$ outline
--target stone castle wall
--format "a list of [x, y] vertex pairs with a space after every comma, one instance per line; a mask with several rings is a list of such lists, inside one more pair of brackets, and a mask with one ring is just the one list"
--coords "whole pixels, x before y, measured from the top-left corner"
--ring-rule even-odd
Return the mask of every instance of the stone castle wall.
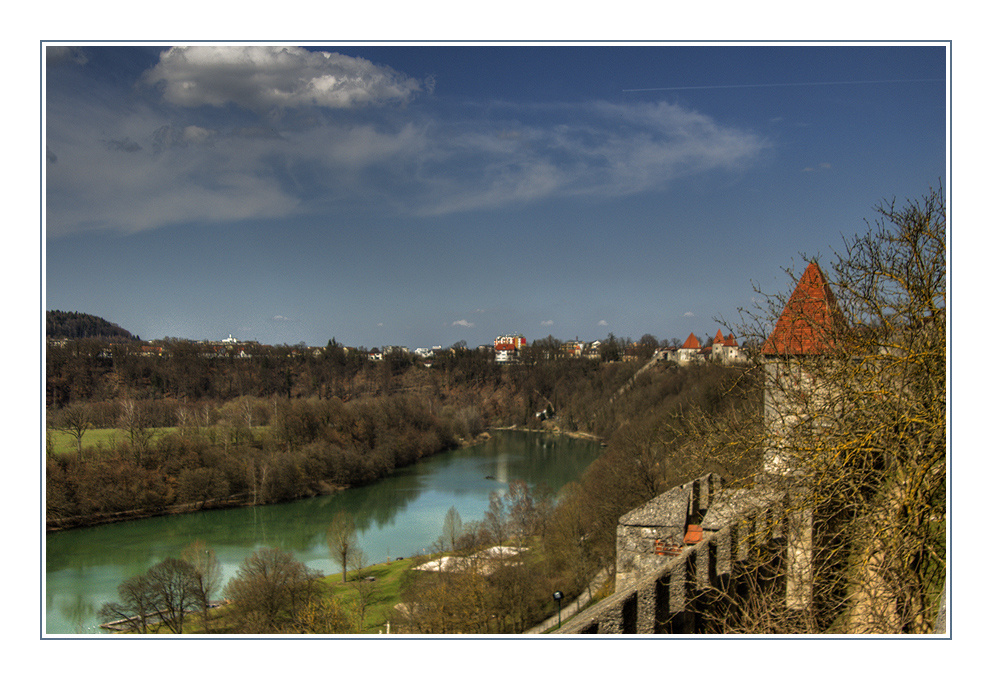
[[[783, 507], [784, 494], [761, 489], [720, 491], [718, 476], [709, 475], [665, 493], [625, 516], [618, 534], [618, 576], [616, 592], [562, 626], [560, 634], [682, 634], [700, 632], [705, 626], [705, 610], [693, 605], [700, 599], [741, 586], [734, 582], [750, 552], [760, 547], [784, 549], [790, 528]], [[664, 536], [672, 527], [667, 523], [679, 514], [684, 502], [690, 514], [694, 511], [693, 493], [699, 502], [703, 534], [699, 543], [682, 545], [679, 553], [657, 561], [650, 556], [655, 538]], [[662, 522], [653, 527], [643, 521], [653, 516]], [[619, 565], [622, 561], [627, 568], [621, 575]], [[782, 578], [789, 572], [787, 564]], [[619, 551], [622, 543], [624, 557]]]

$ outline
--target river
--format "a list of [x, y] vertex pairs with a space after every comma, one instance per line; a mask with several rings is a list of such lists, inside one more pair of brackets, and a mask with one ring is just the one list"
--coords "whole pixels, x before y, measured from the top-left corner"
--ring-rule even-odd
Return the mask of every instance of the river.
[[440, 536], [445, 514], [453, 505], [465, 523], [483, 519], [492, 491], [505, 492], [511, 481], [522, 480], [533, 486], [543, 482], [556, 491], [569, 482], [576, 480], [602, 450], [596, 442], [531, 433], [503, 431], [479, 445], [443, 453], [397, 471], [376, 483], [327, 496], [277, 505], [219, 510], [138, 520], [53, 533], [46, 536], [45, 635], [100, 634], [98, 611], [105, 602], [118, 599], [116, 589], [121, 582], [170, 556], [178, 557], [184, 547], [199, 539], [215, 550], [225, 581], [235, 574], [242, 560], [258, 548], [273, 547], [291, 551], [295, 558], [324, 573], [339, 573], [340, 567], [332, 561], [323, 535], [333, 515], [342, 509], [354, 515], [360, 547], [371, 564], [428, 551]]

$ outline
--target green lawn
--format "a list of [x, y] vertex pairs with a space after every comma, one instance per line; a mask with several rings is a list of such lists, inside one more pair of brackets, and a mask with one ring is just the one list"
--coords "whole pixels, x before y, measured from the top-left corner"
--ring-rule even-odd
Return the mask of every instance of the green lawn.
[[404, 576], [413, 566], [413, 559], [403, 559], [384, 564], [371, 565], [362, 570], [360, 575], [352, 571], [348, 571], [348, 582], [342, 583], [340, 573], [324, 577], [333, 597], [337, 598], [346, 612], [354, 611], [357, 589], [356, 578], [374, 577], [375, 581], [368, 584], [372, 593], [372, 602], [367, 613], [363, 633], [372, 633], [385, 632], [386, 621], [392, 619], [395, 605], [400, 603], [400, 592], [403, 582]]
[[[394, 606], [400, 602], [400, 592], [405, 574], [414, 564], [413, 559], [403, 559], [384, 564], [373, 565], [361, 570], [360, 578], [374, 577], [376, 581], [367, 583], [371, 588], [373, 602], [368, 609], [364, 629], [357, 634], [372, 634], [385, 633], [387, 620], [393, 619]], [[357, 572], [349, 571], [347, 583], [342, 583], [340, 573], [325, 576], [323, 580], [329, 588], [329, 595], [337, 599], [346, 615], [351, 616], [353, 612], [357, 595]], [[211, 613], [211, 633], [220, 634], [231, 632], [231, 623], [228, 619], [226, 607], [220, 607]], [[199, 615], [193, 615], [187, 621], [186, 632], [193, 634], [204, 632]], [[152, 632], [167, 633], [163, 625], [159, 630]]]
[[[82, 438], [82, 447], [85, 455], [87, 449], [92, 448], [108, 450], [113, 448], [116, 444], [126, 440], [127, 434], [118, 428], [94, 428], [86, 431]], [[48, 451], [49, 455], [64, 455], [77, 453], [75, 438], [67, 433], [60, 432], [54, 429], [49, 429], [48, 433], [51, 437], [53, 447]], [[178, 427], [157, 427], [148, 429], [152, 434], [153, 439], [178, 430]], [[270, 426], [257, 426], [252, 429], [253, 438], [257, 439], [267, 436]]]
[[[83, 436], [81, 441], [84, 452], [89, 448], [99, 448], [108, 449], [112, 448], [126, 436], [122, 431], [116, 428], [94, 428], [86, 431]], [[75, 438], [69, 434], [50, 429], [47, 434], [51, 437], [53, 445], [48, 454], [52, 455], [76, 454], [77, 450]], [[156, 428], [156, 432], [173, 431], [177, 428]]]

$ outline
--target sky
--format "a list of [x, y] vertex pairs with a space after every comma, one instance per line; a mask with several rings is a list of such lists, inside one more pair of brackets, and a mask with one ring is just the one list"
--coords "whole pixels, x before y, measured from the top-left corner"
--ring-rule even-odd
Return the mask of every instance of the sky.
[[805, 256], [829, 261], [846, 236], [864, 232], [881, 200], [917, 198], [947, 179], [947, 44], [591, 44], [541, 45], [190, 43], [182, 45], [50, 43], [44, 68], [44, 307], [96, 314], [143, 338], [237, 339], [279, 344], [423, 347], [490, 344], [500, 334], [576, 339], [711, 336], [754, 306], [755, 288], [774, 293], [792, 290], [785, 269], [803, 270]]

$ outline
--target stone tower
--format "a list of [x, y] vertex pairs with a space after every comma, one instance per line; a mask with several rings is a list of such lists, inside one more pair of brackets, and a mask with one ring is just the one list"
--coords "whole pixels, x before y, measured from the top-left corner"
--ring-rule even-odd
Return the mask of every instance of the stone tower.
[[764, 469], [767, 474], [792, 475], [799, 473], [790, 453], [791, 432], [805, 420], [817, 414], [830, 399], [822, 385], [817, 385], [815, 373], [810, 370], [811, 365], [821, 360], [834, 349], [844, 325], [836, 300], [818, 264], [813, 262], [808, 265], [783, 310], [772, 333], [761, 348], [765, 361], [764, 420], [768, 443], [764, 456]]
[[812, 581], [814, 569], [815, 513], [813, 505], [805, 497], [801, 456], [796, 453], [802, 445], [798, 439], [807, 429], [827, 426], [836, 402], [823, 376], [833, 353], [839, 348], [840, 334], [845, 325], [834, 296], [820, 267], [814, 262], [809, 264], [784, 308], [773, 331], [762, 348], [764, 359], [764, 421], [767, 440], [763, 463], [764, 471], [771, 479], [788, 480], [787, 493], [793, 498], [787, 522], [786, 600], [789, 607], [799, 609], [810, 606], [813, 600]]

